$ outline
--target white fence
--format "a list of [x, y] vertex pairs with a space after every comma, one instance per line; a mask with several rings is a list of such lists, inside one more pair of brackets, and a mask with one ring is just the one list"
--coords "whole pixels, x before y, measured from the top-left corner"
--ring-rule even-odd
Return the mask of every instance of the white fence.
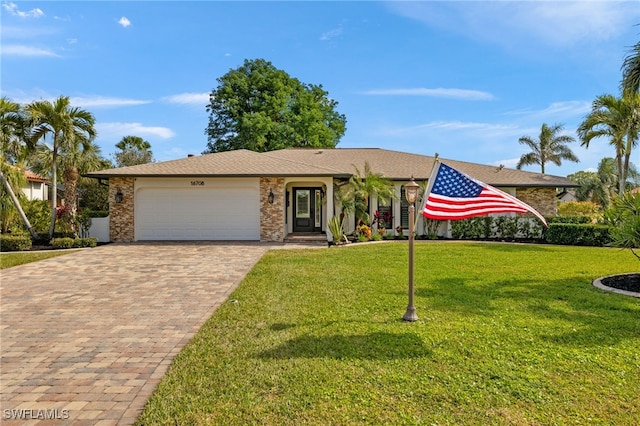
[[97, 238], [98, 242], [110, 242], [109, 233], [109, 217], [105, 217], [103, 218], [92, 218], [91, 222], [91, 226], [89, 230], [89, 237], [93, 237]]

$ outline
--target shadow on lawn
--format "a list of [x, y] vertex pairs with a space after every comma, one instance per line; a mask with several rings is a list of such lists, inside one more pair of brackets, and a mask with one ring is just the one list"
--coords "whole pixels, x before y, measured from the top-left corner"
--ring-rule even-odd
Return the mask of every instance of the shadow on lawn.
[[476, 284], [473, 279], [465, 279], [458, 277], [429, 280], [428, 288], [423, 287], [416, 290], [416, 296], [423, 300], [415, 302], [422, 305], [422, 309], [441, 311], [444, 316], [463, 315], [502, 318], [505, 314], [515, 316], [521, 311], [525, 323], [529, 315], [532, 322], [540, 320], [558, 325], [552, 329], [540, 327], [541, 333], [537, 336], [540, 340], [559, 344], [579, 346], [610, 345], [622, 340], [638, 338], [640, 334], [640, 306], [634, 298], [611, 294], [597, 289], [586, 283], [584, 277], [575, 277], [558, 280], [543, 281], [520, 279], [506, 279], [490, 284]]
[[384, 360], [413, 358], [418, 357], [431, 356], [431, 352], [424, 344], [423, 340], [416, 333], [408, 333], [400, 334], [381, 332], [359, 335], [302, 336], [291, 340], [273, 349], [259, 353], [257, 357], [265, 359], [312, 358], [349, 359]]

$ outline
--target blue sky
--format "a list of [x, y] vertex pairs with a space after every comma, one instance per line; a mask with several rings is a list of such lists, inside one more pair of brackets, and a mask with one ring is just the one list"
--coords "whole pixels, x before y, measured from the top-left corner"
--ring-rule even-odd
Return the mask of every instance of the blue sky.
[[[564, 123], [566, 134], [573, 135], [596, 96], [606, 93], [618, 95], [622, 61], [640, 37], [640, 2], [585, 1], [471, 1], [341, 2], [103, 1], [29, 1], [1, 2], [1, 94], [21, 103], [67, 95], [74, 105], [89, 110], [96, 116], [97, 143], [108, 158], [124, 135], [139, 135], [151, 143], [155, 160], [163, 161], [200, 153], [206, 148], [207, 96], [217, 85], [217, 78], [242, 65], [245, 59], [264, 59], [305, 83], [321, 84], [338, 103], [337, 111], [347, 116], [347, 130], [337, 147], [375, 147], [480, 163], [513, 167], [527, 148], [517, 142], [523, 134], [537, 139], [542, 123]], [[601, 158], [615, 155], [607, 140], [594, 140], [588, 150], [571, 144], [581, 163], [566, 162], [560, 167], [548, 166], [547, 173], [565, 176], [579, 170], [595, 169]], [[538, 165], [524, 170], [539, 171]], [[639, 166], [640, 155], [632, 159]]]

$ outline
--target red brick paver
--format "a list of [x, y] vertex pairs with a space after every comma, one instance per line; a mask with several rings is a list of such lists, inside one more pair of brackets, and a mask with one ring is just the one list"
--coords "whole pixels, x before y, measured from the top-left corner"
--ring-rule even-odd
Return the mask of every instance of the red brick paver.
[[145, 244], [111, 244], [0, 271], [0, 335], [1, 353], [0, 376], [0, 422], [4, 425], [128, 425], [132, 424], [175, 356], [219, 305], [226, 299], [269, 246], [257, 243], [208, 243]]

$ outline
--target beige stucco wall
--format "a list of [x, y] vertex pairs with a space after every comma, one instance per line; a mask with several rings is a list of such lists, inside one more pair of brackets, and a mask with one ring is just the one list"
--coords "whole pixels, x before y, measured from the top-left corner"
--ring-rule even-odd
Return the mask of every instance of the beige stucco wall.
[[[134, 242], [134, 178], [123, 178], [115, 177], [109, 179], [109, 200], [110, 212], [109, 217], [110, 241], [115, 242]], [[115, 197], [119, 188], [123, 195], [123, 199], [121, 203], [116, 203]]]
[[516, 197], [525, 203], [526, 203], [532, 207], [544, 216], [553, 216], [557, 215], [557, 211], [556, 188], [516, 188]]
[[[280, 177], [276, 178], [260, 178], [260, 240], [268, 242], [282, 242], [284, 239], [284, 222], [285, 200], [285, 189], [284, 178]], [[270, 204], [268, 198], [271, 191], [274, 193], [274, 202]]]

